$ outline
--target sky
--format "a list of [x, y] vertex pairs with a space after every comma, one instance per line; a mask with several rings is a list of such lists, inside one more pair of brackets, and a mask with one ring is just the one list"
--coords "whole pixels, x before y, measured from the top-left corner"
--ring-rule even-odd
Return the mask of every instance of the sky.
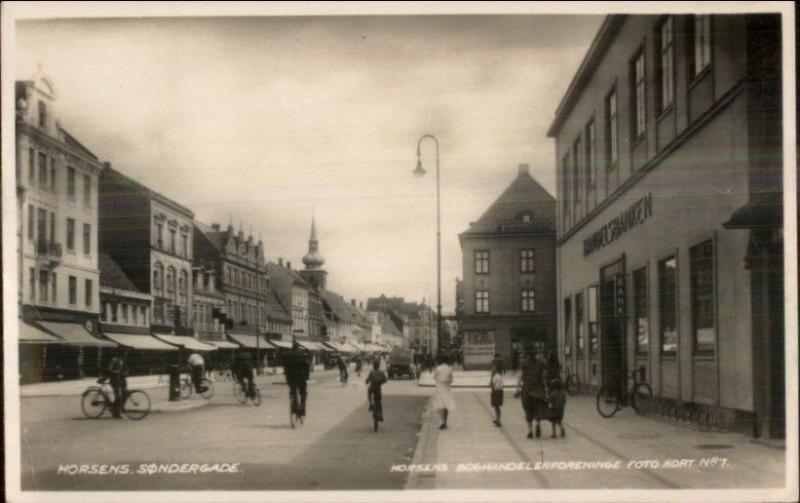
[[31, 79], [38, 65], [52, 81], [58, 94], [54, 112], [63, 126], [103, 160], [134, 179], [192, 209], [200, 222], [232, 224], [263, 240], [267, 259], [291, 261], [293, 268], [302, 268], [313, 212], [330, 289], [360, 302], [383, 293], [436, 304], [436, 150], [433, 141], [422, 142], [422, 162], [429, 175], [414, 178], [417, 140], [424, 134], [435, 134], [440, 144], [443, 312], [452, 312], [455, 302], [455, 279], [463, 276], [458, 234], [469, 227], [516, 177], [518, 164], [529, 163], [531, 175], [555, 195], [554, 141], [545, 136], [556, 109], [602, 21], [602, 16], [526, 15], [60, 19], [17, 22], [16, 80]]

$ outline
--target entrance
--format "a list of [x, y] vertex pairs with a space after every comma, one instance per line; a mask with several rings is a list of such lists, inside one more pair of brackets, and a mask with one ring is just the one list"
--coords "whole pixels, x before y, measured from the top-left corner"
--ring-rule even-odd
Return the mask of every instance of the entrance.
[[623, 391], [625, 386], [626, 359], [625, 306], [625, 266], [624, 257], [619, 260], [602, 268], [600, 272], [600, 293], [599, 306], [600, 326], [601, 384], [611, 389]]

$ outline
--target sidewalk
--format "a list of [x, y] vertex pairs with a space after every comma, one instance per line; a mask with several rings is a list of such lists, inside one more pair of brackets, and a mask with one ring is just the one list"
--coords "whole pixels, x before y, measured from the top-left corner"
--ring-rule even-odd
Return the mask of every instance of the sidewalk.
[[[490, 371], [459, 371], [457, 370], [453, 372], [454, 379], [451, 387], [462, 388], [488, 388], [491, 376]], [[518, 380], [517, 372], [509, 371], [504, 374], [504, 388], [508, 389], [512, 389], [516, 387]], [[432, 372], [421, 372], [418, 382], [418, 386], [431, 387], [435, 386]]]
[[[28, 384], [20, 386], [20, 398], [33, 397], [60, 396], [70, 396], [81, 395], [88, 387], [96, 384], [97, 377], [89, 377], [81, 379], [55, 382]], [[167, 375], [149, 375], [147, 376], [134, 376], [128, 378], [128, 387], [132, 389], [149, 389], [168, 386], [169, 378]], [[186, 378], [189, 374], [182, 374], [180, 378]]]
[[527, 430], [520, 402], [506, 392], [501, 429], [493, 425], [494, 413], [489, 404], [489, 390], [455, 389], [456, 409], [450, 413], [447, 430], [439, 430], [439, 413], [429, 409], [423, 419], [423, 425], [413, 462], [416, 466], [439, 464], [435, 467], [423, 466], [421, 472], [409, 472], [408, 489], [517, 489], [534, 488], [573, 489], [674, 489], [678, 488], [717, 489], [780, 487], [784, 484], [786, 451], [754, 442], [747, 436], [725, 432], [702, 432], [673, 423], [639, 416], [629, 408], [621, 410], [613, 418], [603, 419], [596, 411], [594, 397], [569, 397], [564, 420], [566, 438], [550, 439], [551, 425], [543, 420], [541, 439], [526, 439]]

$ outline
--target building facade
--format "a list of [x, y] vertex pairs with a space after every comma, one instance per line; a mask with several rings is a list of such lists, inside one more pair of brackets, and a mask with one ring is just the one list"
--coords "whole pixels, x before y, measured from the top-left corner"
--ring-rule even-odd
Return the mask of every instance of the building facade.
[[559, 106], [548, 134], [556, 140], [559, 212], [558, 247], [559, 349], [567, 367], [589, 386], [622, 387], [626, 371], [639, 370], [659, 400], [677, 404], [680, 411], [698, 407], [710, 412], [719, 424], [761, 435], [783, 436], [784, 427], [782, 250], [781, 225], [782, 174], [780, 16], [756, 15], [707, 15], [615, 16], [607, 17]]
[[162, 333], [193, 335], [193, 284], [192, 277], [193, 257], [193, 211], [131, 179], [105, 163], [100, 176], [99, 205], [100, 209], [99, 236], [100, 249], [112, 259], [140, 291], [153, 296], [153, 307], [150, 319], [153, 330]]
[[391, 297], [381, 294], [381, 296], [367, 299], [366, 312], [379, 312], [390, 319], [400, 332], [401, 336], [404, 340], [404, 345], [419, 353], [434, 353], [438, 345], [436, 330], [436, 312], [424, 302], [420, 303], [414, 302], [407, 302], [401, 297]]
[[517, 368], [525, 351], [554, 349], [556, 344], [556, 328], [555, 199], [530, 176], [528, 165], [520, 165], [517, 177], [477, 221], [471, 223], [469, 229], [459, 235], [462, 252], [463, 268], [461, 329], [463, 336], [463, 360], [465, 369], [488, 368], [495, 353], [499, 353], [509, 368]]
[[[216, 269], [212, 263], [203, 263], [196, 260], [193, 270], [193, 295], [194, 327], [197, 337], [202, 340], [211, 341], [225, 341], [225, 322], [226, 302], [225, 295], [218, 289]], [[197, 236], [197, 230], [194, 235]]]
[[[35, 366], [26, 380], [79, 377], [97, 371], [101, 347], [113, 346], [96, 338], [100, 311], [99, 292], [100, 288], [98, 258], [98, 176], [102, 167], [97, 157], [77, 140], [62, 126], [58, 113], [57, 93], [52, 82], [39, 71], [31, 80], [16, 82], [16, 171], [19, 218], [18, 224], [19, 282], [19, 304], [24, 334], [20, 334], [20, 356]], [[24, 336], [42, 331], [54, 338], [51, 342], [43, 335], [29, 339]]]

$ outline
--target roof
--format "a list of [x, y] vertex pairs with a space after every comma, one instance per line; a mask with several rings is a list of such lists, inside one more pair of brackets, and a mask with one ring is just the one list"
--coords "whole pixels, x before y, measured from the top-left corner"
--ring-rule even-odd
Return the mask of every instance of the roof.
[[63, 135], [65, 143], [71, 147], [96, 160], [99, 158], [82, 144], [66, 130], [62, 127], [59, 128]]
[[135, 285], [125, 274], [119, 266], [111, 257], [101, 252], [98, 257], [98, 266], [100, 274], [100, 285], [120, 290], [125, 290], [134, 292], [143, 293]]
[[292, 290], [293, 286], [298, 286], [302, 288], [311, 289], [311, 287], [300, 275], [297, 271], [291, 270], [284, 267], [273, 262], [267, 262], [266, 267], [270, 283], [270, 291], [274, 293], [275, 297], [279, 304], [283, 307], [292, 305]]
[[584, 87], [589, 80], [600, 61], [607, 51], [623, 23], [626, 15], [609, 15], [604, 20], [571, 82], [555, 113], [555, 117], [547, 132], [547, 137], [554, 137], [559, 131], [567, 116], [578, 99]]
[[107, 162], [100, 175], [115, 177], [118, 179], [118, 182], [122, 182], [137, 190], [146, 194], [150, 197], [194, 219], [194, 212], [188, 208], [140, 183], [117, 170], [113, 168]]
[[329, 307], [335, 316], [341, 320], [346, 322], [350, 322], [354, 323], [358, 322], [356, 313], [351, 305], [346, 302], [342, 296], [331, 291], [325, 290], [320, 290], [319, 294], [322, 299]]
[[383, 334], [399, 336], [403, 336], [402, 328], [398, 327], [395, 323], [390, 316], [382, 316], [381, 330]]
[[266, 302], [267, 319], [274, 320], [292, 322], [292, 317], [278, 298], [274, 290], [270, 287]]
[[[477, 221], [471, 223], [469, 229], [460, 235], [489, 234], [507, 233], [512, 234], [547, 232], [555, 232], [555, 198], [551, 195], [525, 170], [521, 170], [514, 180], [489, 207]], [[529, 223], [524, 220], [525, 214], [530, 217]]]

